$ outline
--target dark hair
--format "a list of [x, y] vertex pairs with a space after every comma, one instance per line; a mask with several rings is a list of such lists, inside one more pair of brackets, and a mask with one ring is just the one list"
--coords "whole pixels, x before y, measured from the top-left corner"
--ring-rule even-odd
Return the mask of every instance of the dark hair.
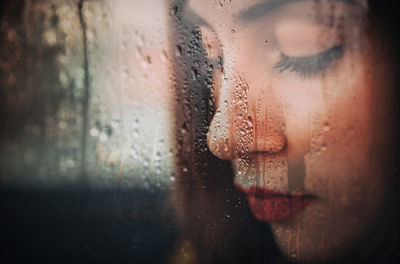
[[[197, 253], [197, 260], [201, 263], [270, 263], [279, 260], [279, 252], [274, 243], [272, 234], [268, 224], [257, 221], [252, 215], [248, 207], [246, 197], [233, 187], [233, 174], [230, 162], [224, 161], [217, 158], [211, 153], [207, 145], [207, 131], [214, 111], [212, 101], [212, 77], [216, 64], [208, 60], [202, 43], [200, 33], [194, 24], [186, 18], [183, 11], [187, 0], [171, 0], [170, 9], [171, 46], [173, 57], [174, 88], [175, 94], [175, 137], [177, 150], [176, 161], [176, 170], [178, 177], [176, 184], [178, 208], [182, 215], [183, 232]], [[397, 17], [395, 13], [394, 1], [372, 1], [368, 3], [370, 7], [371, 26], [384, 33], [389, 48], [393, 53], [394, 61], [398, 62], [396, 25]], [[396, 231], [378, 241], [374, 252], [356, 262], [388, 262], [398, 259], [398, 232]], [[390, 221], [394, 224], [398, 217], [391, 215]], [[354, 257], [347, 261], [355, 262]], [[396, 70], [400, 69], [396, 63]]]

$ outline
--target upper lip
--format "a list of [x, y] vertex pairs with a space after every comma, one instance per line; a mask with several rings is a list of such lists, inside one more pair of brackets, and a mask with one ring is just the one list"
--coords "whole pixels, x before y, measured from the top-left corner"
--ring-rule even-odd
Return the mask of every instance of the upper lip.
[[294, 191], [289, 193], [285, 193], [265, 188], [260, 187], [252, 186], [248, 188], [244, 188], [236, 184], [236, 188], [250, 196], [252, 196], [259, 199], [266, 199], [274, 197], [284, 196], [289, 197], [316, 197], [313, 195], [305, 192], [299, 191]]
[[248, 203], [251, 210], [254, 216], [259, 220], [269, 222], [273, 222], [282, 221], [298, 213], [307, 207], [316, 197], [312, 195], [297, 192], [295, 193], [287, 194], [264, 188], [253, 186], [249, 188], [244, 189], [237, 186], [240, 189], [246, 193], [248, 197]]

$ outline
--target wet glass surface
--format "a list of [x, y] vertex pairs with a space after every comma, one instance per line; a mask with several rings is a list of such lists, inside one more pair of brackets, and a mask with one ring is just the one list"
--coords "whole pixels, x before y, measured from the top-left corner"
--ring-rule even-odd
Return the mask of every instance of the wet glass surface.
[[170, 140], [170, 85], [168, 73], [167, 4], [163, 1], [47, 1], [1, 1], [0, 95], [0, 168], [1, 252], [5, 263], [38, 262], [158, 263], [167, 261], [178, 237], [179, 230], [171, 194], [175, 176], [172, 163], [173, 151]]
[[[186, 223], [184, 234], [197, 250], [197, 258], [204, 263], [223, 260], [232, 263], [252, 262], [257, 263], [303, 262], [308, 263], [375, 261], [375, 258], [397, 259], [385, 250], [399, 245], [382, 242], [398, 236], [397, 225], [392, 222], [396, 217], [399, 198], [395, 194], [398, 160], [397, 144], [398, 112], [397, 103], [398, 71], [397, 50], [392, 44], [397, 42], [397, 34], [393, 34], [392, 23], [395, 19], [385, 5], [372, 1], [290, 1], [282, 0], [260, 1], [204, 1], [173, 1], [171, 12], [173, 17], [172, 46], [176, 50], [173, 65], [176, 76], [175, 93], [178, 100], [175, 112], [177, 119], [175, 140], [179, 151], [177, 155], [177, 192], [181, 195]], [[391, 227], [384, 227], [387, 220]]]
[[398, 140], [398, 44], [394, 10], [387, 2], [356, 0], [147, 0], [40, 0], [0, 1], [0, 245], [2, 258], [8, 263], [44, 262], [125, 263], [397, 263], [399, 253]]

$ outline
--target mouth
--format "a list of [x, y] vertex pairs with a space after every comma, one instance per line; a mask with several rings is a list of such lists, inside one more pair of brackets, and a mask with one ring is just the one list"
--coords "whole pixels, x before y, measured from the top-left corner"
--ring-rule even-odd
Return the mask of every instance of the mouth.
[[236, 185], [239, 190], [247, 194], [248, 203], [253, 214], [258, 220], [267, 222], [271, 222], [282, 221], [289, 218], [305, 209], [316, 197], [312, 195], [299, 193], [287, 194], [264, 188], [258, 187], [252, 187], [245, 189], [240, 186]]

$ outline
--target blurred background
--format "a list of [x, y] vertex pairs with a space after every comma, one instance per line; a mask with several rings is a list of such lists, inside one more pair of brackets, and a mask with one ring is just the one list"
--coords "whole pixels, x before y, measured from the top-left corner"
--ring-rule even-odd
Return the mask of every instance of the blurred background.
[[174, 150], [171, 143], [172, 135], [170, 61], [167, 24], [169, 12], [168, 1], [162, 0], [3, 0], [0, 5], [0, 237], [1, 263], [41, 262], [152, 263], [164, 263], [170, 260], [179, 235], [172, 192], [175, 179], [173, 164]]

